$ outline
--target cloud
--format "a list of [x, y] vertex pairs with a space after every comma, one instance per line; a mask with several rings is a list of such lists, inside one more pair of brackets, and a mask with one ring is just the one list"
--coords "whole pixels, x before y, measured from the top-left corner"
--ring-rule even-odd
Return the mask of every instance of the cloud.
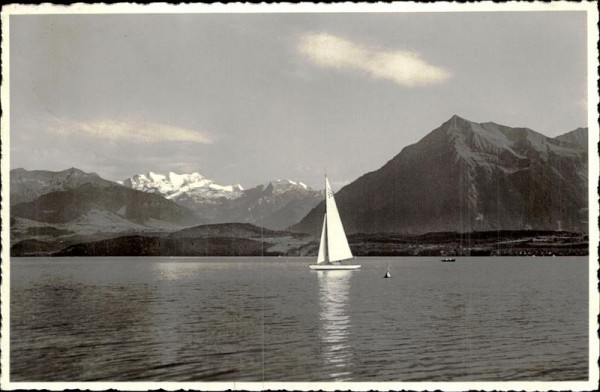
[[443, 82], [452, 76], [449, 71], [437, 66], [432, 65], [421, 59], [420, 54], [412, 51], [388, 51], [371, 48], [353, 42], [349, 40], [325, 33], [309, 33], [302, 36], [298, 45], [298, 50], [316, 65], [327, 68], [359, 70], [365, 72], [373, 78], [389, 80], [401, 86], [410, 87], [424, 86]]
[[115, 141], [124, 141], [140, 143], [155, 143], [167, 141], [200, 143], [201, 144], [210, 144], [214, 142], [213, 137], [206, 132], [198, 130], [193, 130], [169, 125], [133, 120], [124, 121], [108, 120], [76, 121], [55, 119], [50, 121], [48, 128], [50, 132], [60, 135], [84, 135], [106, 140]]

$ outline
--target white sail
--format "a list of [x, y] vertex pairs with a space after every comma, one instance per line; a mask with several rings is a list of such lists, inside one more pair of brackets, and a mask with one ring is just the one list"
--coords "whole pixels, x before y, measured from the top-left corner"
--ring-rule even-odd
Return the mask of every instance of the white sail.
[[322, 234], [321, 237], [319, 251], [318, 255], [317, 264], [320, 264], [328, 261], [327, 254], [327, 236], [326, 232], [327, 222], [327, 214], [325, 214], [323, 224]]
[[326, 186], [326, 211], [327, 219], [326, 230], [327, 240], [326, 238], [328, 261], [333, 262], [352, 258], [353, 256], [350, 249], [339, 214], [331, 188], [327, 177], [325, 178]]

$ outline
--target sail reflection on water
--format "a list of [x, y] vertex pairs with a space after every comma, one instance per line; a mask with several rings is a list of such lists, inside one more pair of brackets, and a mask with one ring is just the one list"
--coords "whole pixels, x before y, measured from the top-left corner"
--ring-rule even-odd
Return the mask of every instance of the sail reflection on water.
[[329, 376], [337, 381], [347, 380], [351, 377], [350, 367], [352, 356], [351, 347], [349, 341], [349, 329], [351, 322], [347, 308], [352, 271], [332, 270], [331, 271], [318, 271], [320, 306], [320, 334], [325, 365], [323, 369], [329, 372]]

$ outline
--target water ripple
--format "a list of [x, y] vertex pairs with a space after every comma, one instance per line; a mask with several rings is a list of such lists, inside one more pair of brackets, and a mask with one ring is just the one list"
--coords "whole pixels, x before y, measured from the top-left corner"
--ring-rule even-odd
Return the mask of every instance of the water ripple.
[[[461, 259], [452, 266], [440, 266], [438, 259], [416, 258], [365, 259], [361, 271], [312, 272], [306, 267], [310, 260], [266, 259], [145, 259], [42, 259], [16, 260], [11, 267], [11, 381], [131, 381], [135, 380], [204, 381], [222, 380], [245, 381], [353, 381], [582, 380], [588, 378], [587, 258], [551, 258], [529, 262], [525, 259]], [[388, 265], [392, 265], [393, 279], [380, 279]]]

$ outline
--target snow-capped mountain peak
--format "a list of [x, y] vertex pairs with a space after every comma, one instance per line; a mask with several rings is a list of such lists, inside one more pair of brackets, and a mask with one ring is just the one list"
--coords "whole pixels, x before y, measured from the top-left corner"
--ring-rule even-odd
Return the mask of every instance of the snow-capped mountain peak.
[[130, 178], [123, 180], [122, 184], [127, 187], [147, 192], [159, 194], [169, 199], [175, 199], [184, 195], [204, 199], [217, 199], [221, 198], [232, 199], [239, 197], [243, 191], [243, 187], [239, 184], [229, 185], [220, 185], [196, 172], [188, 174], [179, 174], [171, 171], [167, 175], [151, 172], [143, 174], [137, 174]]
[[288, 179], [279, 179], [268, 182], [270, 183], [263, 184], [263, 188], [268, 188], [270, 184], [273, 187], [274, 193], [283, 193], [292, 190], [309, 191], [313, 191], [312, 189], [302, 182], [295, 181]]

